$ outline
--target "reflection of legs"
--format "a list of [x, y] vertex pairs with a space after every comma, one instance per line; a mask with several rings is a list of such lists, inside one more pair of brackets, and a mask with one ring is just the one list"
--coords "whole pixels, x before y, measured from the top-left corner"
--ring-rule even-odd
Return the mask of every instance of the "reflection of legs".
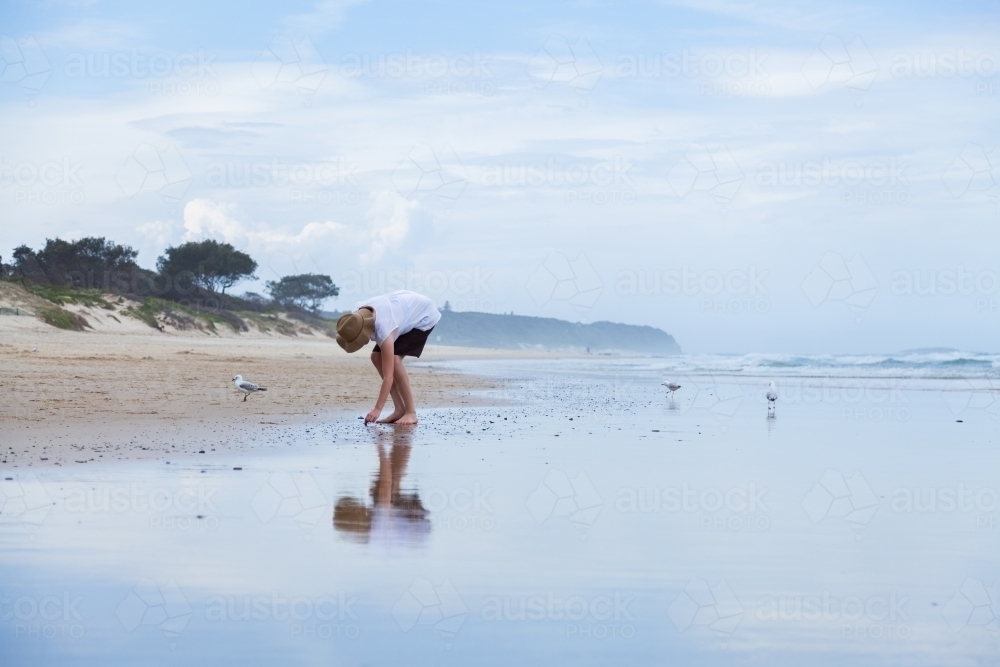
[[405, 413], [394, 421], [398, 424], [409, 425], [418, 423], [415, 405], [409, 381], [408, 375], [404, 366], [402, 356], [395, 356], [394, 377], [394, 386], [397, 387], [405, 408]]
[[388, 432], [381, 430], [375, 430], [375, 443], [379, 464], [377, 473], [371, 487], [371, 495], [376, 505], [386, 507], [398, 505], [401, 492], [401, 485], [402, 479], [406, 474], [412, 446], [411, 443], [412, 429], [394, 429]]
[[[378, 421], [381, 423], [393, 423], [405, 415], [407, 411], [407, 406], [400, 393], [397, 382], [395, 380], [390, 390], [390, 395], [393, 401], [394, 409], [390, 415]], [[373, 351], [371, 355], [371, 359], [381, 378], [383, 376], [381, 351]], [[398, 357], [396, 357], [397, 363], [397, 367], [399, 366]], [[399, 372], [394, 369], [394, 373]]]
[[393, 470], [392, 459], [387, 455], [385, 450], [380, 442], [377, 446], [379, 461], [379, 468], [375, 484], [373, 486], [373, 499], [376, 505], [386, 507], [391, 506]]

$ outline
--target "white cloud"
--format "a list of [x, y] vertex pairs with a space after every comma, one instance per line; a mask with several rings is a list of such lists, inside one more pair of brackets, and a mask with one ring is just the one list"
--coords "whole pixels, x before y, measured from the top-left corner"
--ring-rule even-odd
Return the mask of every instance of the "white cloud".
[[347, 8], [364, 3], [368, 0], [323, 0], [315, 4], [313, 11], [289, 16], [284, 19], [283, 24], [291, 29], [315, 36], [322, 34], [338, 26], [343, 21]]
[[332, 237], [343, 237], [348, 234], [344, 225], [332, 221], [308, 223], [294, 234], [265, 227], [254, 228], [239, 220], [242, 215], [237, 203], [217, 203], [207, 199], [194, 199], [184, 207], [184, 242], [211, 238], [225, 242], [247, 252], [282, 250], [316, 249], [332, 241]]
[[136, 227], [136, 231], [142, 235], [149, 245], [159, 248], [169, 245], [172, 242], [175, 232], [176, 225], [170, 221], [157, 220], [148, 222]]
[[86, 18], [74, 23], [67, 24], [51, 30], [36, 33], [38, 40], [45, 48], [62, 49], [78, 49], [88, 51], [107, 49], [127, 49], [136, 47], [138, 42], [145, 41], [142, 39], [144, 30], [135, 25], [117, 19], [99, 18]]
[[206, 238], [212, 238], [229, 243], [240, 249], [246, 249], [249, 241], [249, 236], [242, 222], [234, 218], [238, 213], [238, 206], [233, 203], [218, 203], [205, 199], [195, 199], [186, 204], [184, 208], [184, 241], [194, 241]]
[[[409, 233], [414, 213], [421, 208], [417, 201], [409, 201], [394, 192], [384, 191], [372, 194], [372, 204], [366, 214], [367, 226], [362, 228], [331, 221], [307, 223], [295, 232], [276, 229], [266, 224], [252, 225], [245, 222], [245, 215], [235, 203], [215, 202], [208, 199], [194, 199], [185, 205], [183, 213], [183, 242], [194, 241], [210, 238], [227, 243], [256, 257], [266, 257], [277, 251], [299, 256], [301, 253], [331, 255], [346, 247], [360, 253], [359, 258], [364, 263], [378, 260], [388, 250], [398, 247]], [[138, 228], [141, 233], [166, 241], [171, 238], [172, 230], [170, 223], [152, 222]]]
[[371, 194], [373, 203], [366, 214], [368, 221], [371, 247], [368, 251], [362, 253], [361, 260], [365, 263], [378, 260], [388, 249], [398, 247], [409, 232], [414, 213], [420, 209], [420, 202], [406, 199], [397, 193], [389, 191], [382, 191]]

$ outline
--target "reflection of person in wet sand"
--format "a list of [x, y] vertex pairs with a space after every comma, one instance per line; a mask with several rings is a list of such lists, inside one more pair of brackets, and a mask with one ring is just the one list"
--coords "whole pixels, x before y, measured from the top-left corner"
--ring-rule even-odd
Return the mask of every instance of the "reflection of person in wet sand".
[[336, 529], [347, 533], [366, 543], [370, 540], [394, 543], [416, 543], [430, 531], [430, 522], [417, 492], [402, 492], [401, 483], [406, 472], [412, 447], [409, 432], [386, 433], [380, 432], [377, 437], [376, 444], [379, 466], [370, 488], [373, 504], [370, 508], [362, 501], [349, 496], [341, 497], [335, 505], [333, 523]]

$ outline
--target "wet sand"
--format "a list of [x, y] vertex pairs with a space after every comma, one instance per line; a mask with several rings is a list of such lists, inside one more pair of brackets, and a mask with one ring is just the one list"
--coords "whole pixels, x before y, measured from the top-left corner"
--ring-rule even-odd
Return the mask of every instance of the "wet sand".
[[[139, 329], [124, 333], [59, 331], [28, 318], [3, 317], [0, 328], [0, 390], [5, 398], [0, 404], [0, 462], [8, 468], [33, 467], [132, 459], [159, 459], [195, 455], [201, 452], [247, 449], [277, 426], [356, 417], [370, 409], [378, 390], [378, 379], [365, 351], [348, 356], [329, 338], [317, 336], [211, 336], [201, 333], [178, 335]], [[496, 388], [498, 381], [472, 374], [438, 370], [436, 362], [452, 359], [508, 357], [519, 353], [429, 346], [420, 360], [406, 360], [418, 408], [477, 405], [476, 392]], [[230, 381], [237, 374], [268, 389], [245, 400]], [[192, 434], [197, 434], [198, 446], [182, 444], [192, 442]], [[211, 442], [200, 443], [205, 433], [211, 434]], [[391, 399], [384, 413], [391, 413]]]
[[800, 398], [782, 381], [776, 419], [767, 419], [766, 384], [740, 377], [693, 387], [691, 377], [674, 400], [667, 399], [658, 372], [619, 371], [607, 365], [472, 361], [437, 365], [508, 380], [480, 397], [498, 405], [429, 408], [417, 429], [363, 425], [355, 418], [267, 426], [243, 449], [210, 451], [221, 427], [207, 423], [169, 440], [179, 448], [205, 445], [206, 454], [162, 461], [96, 461], [87, 465], [5, 470], [0, 489], [7, 502], [0, 514], [0, 663], [42, 665], [195, 664], [494, 665], [720, 664], [819, 665], [993, 665], [996, 659], [996, 554], [998, 546], [997, 423], [982, 400], [955, 409], [947, 380], [890, 395], [823, 392], [819, 401]]

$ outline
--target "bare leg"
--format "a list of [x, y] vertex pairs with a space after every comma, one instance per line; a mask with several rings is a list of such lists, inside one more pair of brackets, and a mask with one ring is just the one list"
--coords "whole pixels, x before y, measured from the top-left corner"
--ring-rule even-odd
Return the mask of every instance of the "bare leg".
[[246, 402], [247, 399], [249, 394], [245, 394], [244, 397], [243, 402]]
[[[388, 416], [377, 421], [380, 423], [393, 423], [400, 418], [406, 413], [405, 404], [400, 394], [395, 380], [390, 390], [390, 395], [393, 401], [394, 409], [392, 413]], [[380, 377], [383, 377], [382, 362], [381, 352], [372, 351], [371, 359], [378, 372]]]
[[403, 357], [399, 356], [395, 356], [394, 377], [394, 386], [397, 387], [402, 399], [405, 410], [404, 414], [394, 422], [401, 425], [414, 425], [418, 423], [415, 405], [409, 381], [408, 375], [403, 364]]

